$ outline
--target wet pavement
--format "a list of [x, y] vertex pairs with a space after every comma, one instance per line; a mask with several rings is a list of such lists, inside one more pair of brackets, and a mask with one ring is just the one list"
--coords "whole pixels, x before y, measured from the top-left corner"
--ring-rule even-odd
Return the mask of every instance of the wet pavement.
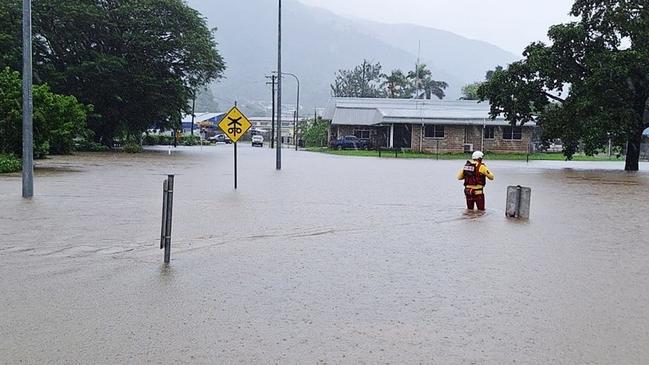
[[[647, 364], [649, 360], [649, 203], [649, 166], [644, 162], [639, 173], [623, 173], [623, 163], [510, 162], [486, 161], [497, 177], [487, 188], [487, 213], [466, 213], [460, 182], [453, 180], [463, 161], [405, 160], [343, 157], [285, 150], [283, 172], [274, 170], [274, 151], [240, 146], [238, 191], [232, 190], [232, 146], [221, 146], [178, 149], [169, 157], [166, 148], [141, 154], [81, 154], [38, 162], [34, 200], [20, 199], [20, 175], [0, 175], [0, 363], [85, 363], [360, 364]], [[162, 184], [166, 173], [176, 173], [172, 262], [165, 268], [159, 248]], [[509, 221], [504, 216], [506, 186], [519, 184], [533, 187], [530, 222]]]

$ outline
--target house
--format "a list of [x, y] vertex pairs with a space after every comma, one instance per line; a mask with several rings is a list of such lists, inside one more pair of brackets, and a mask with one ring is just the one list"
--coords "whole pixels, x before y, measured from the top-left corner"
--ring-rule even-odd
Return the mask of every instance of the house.
[[422, 152], [462, 152], [478, 150], [497, 152], [527, 152], [531, 147], [537, 129], [535, 123], [529, 123], [522, 126], [512, 127], [503, 117], [492, 120], [489, 116], [489, 104], [462, 100], [454, 101], [434, 100], [363, 98], [332, 98], [324, 114], [324, 120], [330, 120], [329, 141], [347, 135], [354, 135], [362, 139], [369, 140], [373, 146], [405, 149]]

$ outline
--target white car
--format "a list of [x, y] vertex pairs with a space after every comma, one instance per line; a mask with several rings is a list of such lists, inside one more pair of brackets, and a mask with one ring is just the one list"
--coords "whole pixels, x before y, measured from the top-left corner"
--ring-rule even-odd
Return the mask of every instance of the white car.
[[256, 146], [263, 147], [263, 142], [264, 140], [263, 136], [259, 135], [256, 135], [252, 137], [252, 146], [254, 147]]

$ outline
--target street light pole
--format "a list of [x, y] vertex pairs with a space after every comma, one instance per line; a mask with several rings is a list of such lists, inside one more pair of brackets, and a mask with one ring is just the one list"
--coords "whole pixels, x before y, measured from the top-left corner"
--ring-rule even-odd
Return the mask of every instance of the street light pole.
[[281, 113], [282, 107], [281, 98], [282, 94], [281, 61], [282, 60], [281, 53], [281, 46], [282, 34], [281, 30], [282, 10], [282, 0], [278, 0], [278, 58], [277, 71], [279, 76], [277, 82], [278, 87], [277, 96], [277, 137], [276, 142], [277, 146], [276, 151], [276, 169], [281, 171], [281, 143], [282, 145], [281, 136], [282, 122]]
[[[294, 124], [294, 134], [295, 134], [294, 138], [297, 138], [297, 122], [299, 121], [299, 117], [300, 97], [300, 81], [298, 77], [295, 74], [286, 72], [279, 72], [279, 74], [292, 76], [296, 80], [297, 86], [297, 91], [296, 112], [296, 118]], [[296, 152], [298, 150], [297, 145], [297, 139], [295, 141], [295, 148]]]
[[32, 84], [32, 35], [31, 0], [23, 0], [23, 124], [22, 175], [22, 194], [23, 198], [29, 198], [33, 197], [33, 107]]

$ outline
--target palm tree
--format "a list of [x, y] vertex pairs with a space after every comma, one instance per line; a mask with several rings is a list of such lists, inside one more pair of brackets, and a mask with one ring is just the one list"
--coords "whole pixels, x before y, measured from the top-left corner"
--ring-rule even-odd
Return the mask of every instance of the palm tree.
[[386, 74], [380, 75], [386, 80], [380, 85], [387, 90], [388, 96], [390, 98], [402, 98], [406, 97], [406, 90], [408, 85], [408, 81], [406, 76], [400, 69], [395, 69], [388, 75]]
[[[445, 93], [444, 91], [448, 86], [447, 82], [441, 81], [433, 80], [431, 71], [426, 64], [421, 64], [417, 66], [415, 71], [410, 71], [407, 77], [411, 82], [412, 88], [411, 93], [416, 98], [422, 98], [431, 99], [433, 95], [441, 99], [445, 97]], [[423, 90], [423, 94], [419, 92]]]

